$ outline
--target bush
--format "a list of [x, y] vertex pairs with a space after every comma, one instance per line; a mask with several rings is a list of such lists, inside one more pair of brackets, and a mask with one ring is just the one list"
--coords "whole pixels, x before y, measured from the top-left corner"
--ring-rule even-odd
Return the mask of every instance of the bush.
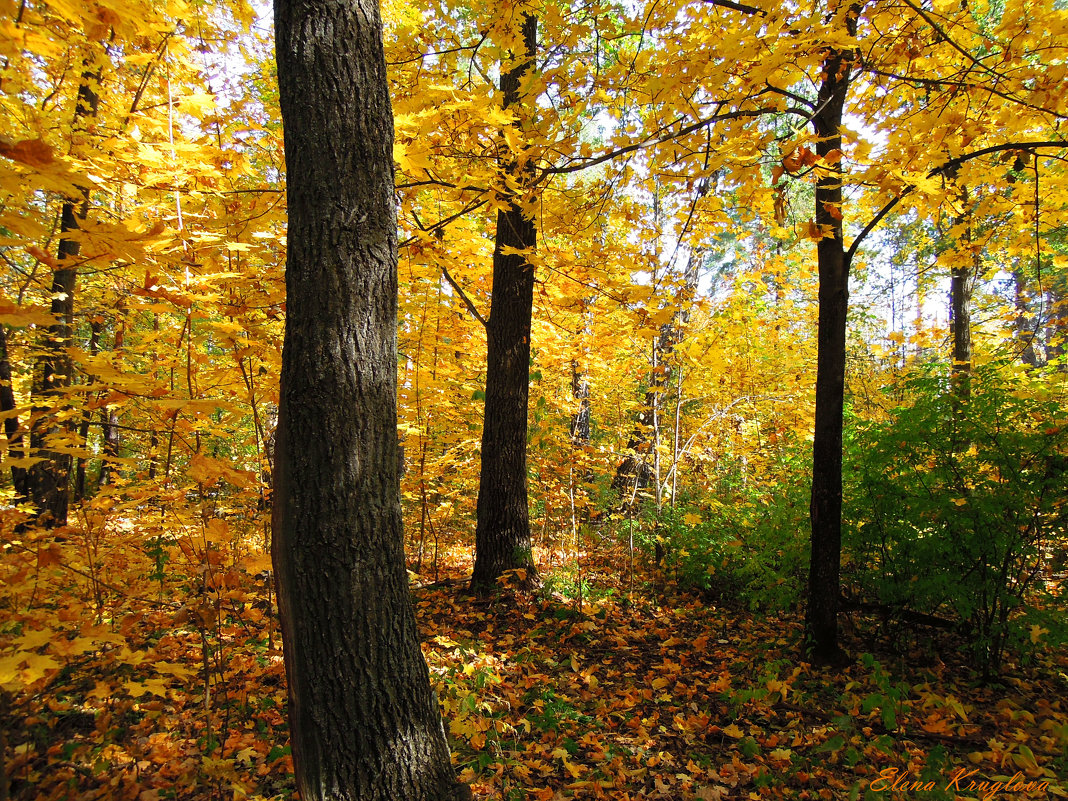
[[777, 612], [795, 609], [800, 604], [807, 575], [809, 540], [808, 518], [811, 456], [807, 442], [786, 449], [775, 472], [779, 482], [770, 487], [756, 484], [728, 499], [681, 497], [675, 507], [664, 506], [657, 525], [654, 511], [643, 528], [652, 533], [649, 545], [658, 537], [664, 553], [662, 567], [681, 587], [701, 590], [723, 602], [741, 603], [753, 610]]
[[912, 400], [891, 413], [889, 421], [861, 424], [852, 430], [847, 449], [844, 544], [860, 594], [890, 609], [948, 617], [960, 623], [971, 644], [973, 660], [986, 674], [998, 669], [1007, 647], [1016, 639], [1024, 642], [1028, 611], [1034, 612], [1050, 554], [1066, 542], [1065, 468], [1068, 463], [1068, 420], [1060, 400], [1005, 366], [992, 365], [977, 371], [970, 381], [970, 396], [964, 399], [952, 392], [948, 378], [931, 369], [903, 380], [903, 385], [890, 389]]

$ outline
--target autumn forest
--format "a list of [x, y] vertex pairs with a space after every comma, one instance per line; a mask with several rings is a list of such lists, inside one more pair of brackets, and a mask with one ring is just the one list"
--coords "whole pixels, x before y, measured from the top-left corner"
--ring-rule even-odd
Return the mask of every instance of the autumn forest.
[[1068, 794], [1068, 9], [1061, 0], [745, 0], [425, 0], [0, 0], [0, 800], [562, 801], [566, 799], [1045, 799]]

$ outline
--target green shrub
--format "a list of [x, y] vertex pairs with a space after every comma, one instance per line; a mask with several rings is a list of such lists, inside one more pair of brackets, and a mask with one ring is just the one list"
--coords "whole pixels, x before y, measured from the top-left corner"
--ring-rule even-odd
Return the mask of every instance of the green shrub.
[[902, 386], [890, 389], [912, 399], [892, 412], [889, 420], [855, 426], [847, 445], [844, 546], [851, 565], [843, 574], [854, 579], [861, 595], [889, 608], [952, 618], [969, 637], [974, 661], [986, 674], [997, 669], [1012, 640], [1034, 639], [1026, 629], [1028, 611], [1038, 611], [1035, 601], [1050, 552], [1064, 547], [1068, 517], [1065, 494], [1068, 445], [1068, 420], [1059, 398], [1051, 397], [1043, 385], [993, 364], [976, 372], [970, 382], [970, 397], [962, 398], [952, 392], [948, 378], [931, 369], [905, 379]]
[[647, 545], [651, 550], [659, 537], [664, 556], [661, 568], [682, 587], [701, 590], [724, 602], [739, 602], [754, 610], [773, 612], [795, 609], [801, 600], [807, 574], [809, 540], [808, 511], [810, 454], [808, 444], [799, 444], [786, 451], [776, 472], [778, 481], [774, 486], [754, 485], [725, 500], [697, 497], [680, 497], [675, 507], [664, 506], [657, 521], [653, 511], [644, 523]]

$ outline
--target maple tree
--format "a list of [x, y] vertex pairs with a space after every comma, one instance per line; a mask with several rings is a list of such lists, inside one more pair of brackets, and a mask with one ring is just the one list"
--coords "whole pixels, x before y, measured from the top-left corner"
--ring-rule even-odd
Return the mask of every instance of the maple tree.
[[279, 86], [286, 145], [288, 230], [286, 280], [287, 313], [274, 467], [273, 554], [289, 691], [289, 712], [298, 790], [304, 799], [448, 799], [462, 797], [452, 775], [448, 749], [417, 638], [404, 567], [397, 472], [396, 377], [396, 226], [393, 206], [392, 121], [381, 41], [381, 25], [376, 5], [280, 3], [275, 6]]
[[[521, 152], [509, 152], [513, 146], [508, 143], [504, 157], [503, 190], [499, 198], [495, 232], [490, 314], [485, 323], [487, 340], [487, 366], [479, 493], [476, 509], [475, 560], [471, 586], [483, 592], [491, 590], [497, 578], [507, 570], [523, 570], [525, 581], [534, 584], [537, 578], [531, 550], [528, 514], [526, 448], [531, 330], [535, 268], [526, 254], [536, 247], [536, 225], [523, 188], [531, 169]], [[524, 100], [523, 83], [532, 69], [537, 49], [537, 16], [523, 10], [515, 22], [521, 30], [521, 48], [512, 54], [512, 62], [501, 71], [502, 112], [517, 111], [522, 120]]]

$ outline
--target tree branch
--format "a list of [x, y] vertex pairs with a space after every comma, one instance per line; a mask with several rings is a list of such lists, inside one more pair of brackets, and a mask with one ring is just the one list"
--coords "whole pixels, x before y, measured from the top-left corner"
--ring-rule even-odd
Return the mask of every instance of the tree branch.
[[[1068, 142], [1050, 140], [1042, 141], [1005, 143], [984, 148], [951, 159], [928, 173], [928, 178], [949, 174], [968, 161], [993, 153], [1011, 150], [1020, 150], [1033, 151], [1040, 148], [1068, 148]], [[902, 192], [883, 206], [858, 235], [845, 255], [845, 261], [847, 270], [860, 244], [897, 204], [915, 189], [914, 184], [904, 188]]]
[[741, 110], [714, 115], [682, 127], [677, 131], [651, 137], [603, 154], [560, 167], [547, 167], [541, 171], [542, 176], [574, 173], [612, 160], [626, 154], [659, 144], [665, 143], [697, 131], [704, 127], [729, 120], [754, 117], [779, 111], [779, 109], [767, 107], [749, 110]]
[[[425, 233], [433, 233], [444, 228], [445, 226], [468, 213], [479, 208], [487, 203], [488, 199], [484, 198], [466, 206], [459, 211], [442, 219], [428, 227], [423, 227], [420, 223], [419, 230]], [[418, 240], [418, 236], [411, 236], [398, 244], [398, 251], [411, 245]]]
[[488, 320], [481, 315], [459, 283], [455, 281], [447, 269], [443, 262], [440, 266], [442, 274], [448, 282], [459, 295], [464, 304], [475, 319], [485, 327], [488, 327]]
[[757, 14], [763, 16], [767, 16], [767, 12], [757, 7], [729, 0], [703, 0], [701, 1], [719, 7], [727, 8], [733, 10], [752, 15]]

